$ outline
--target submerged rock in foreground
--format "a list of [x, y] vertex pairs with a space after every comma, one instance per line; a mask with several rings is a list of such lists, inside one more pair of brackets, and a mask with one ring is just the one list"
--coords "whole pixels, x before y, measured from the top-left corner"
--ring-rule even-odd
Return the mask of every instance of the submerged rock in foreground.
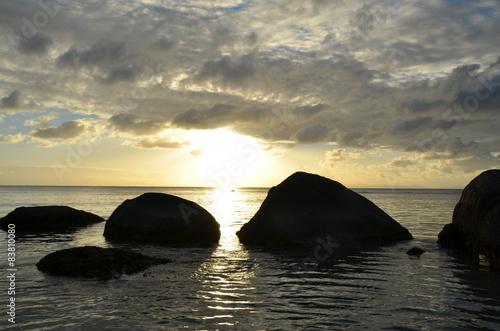
[[133, 274], [144, 270], [154, 265], [169, 263], [173, 261], [169, 259], [150, 257], [137, 253], [114, 248], [104, 248], [92, 246], [87, 246], [61, 250], [47, 255], [38, 262], [35, 266], [41, 271], [56, 276], [94, 278], [98, 278], [102, 280], [108, 280], [112, 278], [117, 278], [123, 274]]
[[16, 233], [29, 232], [47, 232], [68, 231], [104, 221], [104, 219], [94, 214], [85, 211], [77, 210], [67, 206], [40, 206], [36, 207], [20, 207], [11, 212], [4, 217], [0, 219], [0, 228], [4, 230], [8, 229], [9, 224], [14, 224]]
[[106, 223], [104, 233], [105, 239], [114, 240], [153, 243], [172, 245], [186, 245], [203, 246], [212, 245], [218, 242], [220, 237], [219, 225], [210, 213], [194, 202], [171, 195], [160, 193], [145, 193], [139, 197], [123, 202], [112, 214]]
[[453, 214], [452, 223], [446, 225], [438, 236], [438, 241], [442, 247], [449, 248], [484, 256], [492, 268], [500, 269], [500, 170], [489, 170], [482, 173], [471, 181], [464, 189], [460, 199], [454, 210]]
[[412, 239], [411, 233], [369, 200], [347, 188], [337, 182], [317, 175], [301, 172], [297, 172], [275, 187], [271, 188], [264, 202], [254, 217], [237, 232], [240, 241], [245, 244], [278, 246], [317, 245], [316, 238], [329, 236], [329, 240], [342, 244], [354, 242], [382, 244], [391, 243], [402, 240]]

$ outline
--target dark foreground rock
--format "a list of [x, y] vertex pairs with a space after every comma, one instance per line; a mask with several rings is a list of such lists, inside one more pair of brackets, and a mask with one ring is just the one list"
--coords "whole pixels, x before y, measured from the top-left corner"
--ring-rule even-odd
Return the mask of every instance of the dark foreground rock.
[[317, 237], [328, 237], [329, 241], [342, 244], [354, 242], [384, 244], [404, 240], [412, 239], [411, 233], [369, 200], [358, 194], [348, 189], [338, 182], [316, 175], [301, 172], [297, 172], [275, 187], [271, 188], [265, 200], [254, 217], [237, 232], [240, 241], [245, 244], [272, 246], [317, 246]]
[[475, 255], [483, 255], [492, 268], [500, 269], [500, 170], [489, 170], [482, 173], [471, 181], [464, 189], [460, 199], [454, 210], [453, 214], [452, 223], [446, 225], [438, 236], [438, 241], [442, 247], [454, 249], [459, 251], [471, 253]]
[[153, 243], [172, 245], [186, 245], [203, 246], [212, 245], [218, 242], [220, 237], [219, 225], [210, 213], [194, 202], [170, 195], [159, 193], [146, 193], [136, 198], [123, 202], [112, 214], [106, 223], [104, 233], [105, 239], [114, 240]]
[[413, 247], [407, 251], [406, 254], [410, 256], [415, 256], [419, 258], [419, 257], [426, 251], [422, 249], [417, 247]]
[[40, 206], [36, 207], [21, 207], [17, 208], [4, 217], [0, 219], [0, 228], [4, 230], [8, 229], [9, 224], [15, 224], [16, 233], [31, 232], [48, 232], [69, 231], [92, 224], [104, 221], [104, 219], [94, 214], [79, 210], [66, 206]]
[[119, 277], [123, 274], [133, 274], [144, 270], [154, 265], [169, 263], [173, 261], [169, 259], [150, 257], [137, 253], [114, 248], [105, 248], [90, 246], [60, 250], [47, 255], [38, 262], [35, 266], [41, 271], [56, 276], [95, 278], [106, 280]]

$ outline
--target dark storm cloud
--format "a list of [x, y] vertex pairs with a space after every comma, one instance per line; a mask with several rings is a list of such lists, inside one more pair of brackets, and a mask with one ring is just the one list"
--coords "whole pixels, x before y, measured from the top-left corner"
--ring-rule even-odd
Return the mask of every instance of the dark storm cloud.
[[167, 37], [163, 37], [159, 39], [152, 43], [150, 47], [155, 50], [163, 51], [167, 52], [172, 50], [176, 44], [177, 43], [173, 41], [166, 38]]
[[350, 23], [354, 30], [352, 33], [355, 37], [365, 37], [369, 35], [375, 28], [375, 17], [372, 12], [372, 6], [365, 3], [362, 7], [357, 10], [352, 18], [351, 17]]
[[397, 41], [388, 44], [381, 55], [381, 62], [384, 58], [389, 59], [393, 64], [397, 64], [401, 66], [410, 66], [415, 63], [433, 63], [441, 61], [443, 55], [441, 51], [433, 46], [420, 43], [401, 41]]
[[453, 139], [451, 139], [446, 143], [445, 148], [445, 153], [453, 157], [465, 154], [472, 154], [472, 155], [476, 154], [478, 149], [480, 146], [477, 142], [471, 141], [466, 144], [463, 143], [460, 137], [456, 137]]
[[130, 134], [134, 136], [140, 136], [153, 135], [158, 133], [162, 131], [167, 127], [164, 121], [156, 120], [143, 120], [134, 115], [126, 113], [113, 115], [109, 120], [109, 123], [117, 130], [124, 133]]
[[310, 126], [302, 129], [298, 131], [295, 137], [298, 143], [308, 144], [320, 142], [325, 140], [329, 133], [330, 129], [320, 123], [315, 124]]
[[469, 75], [468, 79], [469, 83], [468, 86], [463, 86], [461, 90], [457, 92], [456, 98], [453, 103], [464, 106], [464, 107], [475, 108], [488, 111], [498, 111], [500, 108], [500, 69], [495, 70], [487, 70], [473, 75]]
[[69, 67], [76, 68], [82, 66], [105, 66], [117, 63], [123, 60], [126, 54], [124, 42], [106, 42], [102, 41], [95, 44], [87, 50], [79, 51], [76, 48], [72, 48], [58, 57], [57, 64], [62, 67]]
[[30, 133], [30, 136], [37, 138], [44, 139], [59, 139], [66, 140], [75, 138], [81, 135], [85, 130], [85, 126], [78, 121], [70, 121], [62, 123], [59, 127], [37, 128]]
[[[79, 51], [75, 46], [62, 54], [57, 58], [56, 63], [59, 68], [70, 68], [75, 69], [88, 68], [95, 79], [101, 82], [112, 84], [118, 82], [134, 81], [143, 71], [143, 67], [140, 59], [134, 54], [126, 51], [126, 42], [114, 42], [100, 41], [89, 48]], [[100, 69], [96, 72], [94, 68]]]
[[443, 92], [448, 93], [453, 95], [457, 95], [461, 93], [465, 90], [473, 89], [477, 86], [477, 82], [476, 78], [479, 70], [481, 66], [478, 64], [468, 64], [459, 66], [453, 69], [449, 75], [440, 83], [440, 88]]
[[109, 83], [113, 83], [121, 81], [131, 81], [140, 74], [141, 70], [141, 68], [134, 66], [131, 66], [127, 67], [120, 67], [111, 69], [108, 73], [104, 80], [105, 82]]
[[50, 45], [53, 44], [53, 39], [49, 36], [39, 32], [35, 36], [28, 38], [23, 38], [19, 44], [18, 49], [21, 53], [38, 55], [46, 53]]
[[299, 116], [304, 116], [309, 118], [316, 115], [320, 113], [326, 109], [326, 105], [324, 104], [318, 104], [313, 106], [309, 105], [297, 107], [292, 110], [293, 114]]
[[399, 108], [403, 109], [407, 109], [411, 113], [424, 113], [430, 111], [434, 109], [441, 109], [448, 103], [444, 100], [435, 100], [429, 101], [431, 100], [417, 99], [411, 100], [405, 100], [400, 104]]
[[458, 120], [450, 119], [441, 119], [435, 122], [437, 123], [434, 124], [434, 128], [442, 129], [442, 130], [446, 131], [454, 127], [458, 124], [459, 124]]
[[237, 118], [238, 113], [235, 106], [226, 104], [217, 104], [208, 109], [202, 110], [191, 109], [183, 113], [177, 115], [172, 122], [173, 125], [187, 129], [214, 129], [225, 126], [234, 122]]
[[391, 135], [399, 135], [411, 133], [420, 130], [424, 129], [429, 127], [433, 120], [432, 117], [424, 117], [418, 116], [418, 117], [401, 121], [401, 122], [395, 124], [393, 129], [391, 131]]
[[7, 96], [0, 99], [0, 108], [7, 109], [17, 109], [21, 107], [21, 93], [17, 90], [12, 92]]
[[355, 132], [349, 132], [342, 134], [339, 140], [339, 144], [340, 146], [353, 147], [365, 147], [369, 145], [363, 138], [365, 133], [357, 131], [353, 131]]
[[243, 56], [239, 57], [234, 60], [229, 56], [225, 56], [218, 60], [205, 62], [201, 70], [196, 75], [193, 80], [200, 83], [209, 81], [217, 83], [223, 86], [229, 86], [233, 84], [239, 85], [254, 75], [256, 71], [256, 69], [253, 64], [254, 60], [254, 54], [248, 54]]

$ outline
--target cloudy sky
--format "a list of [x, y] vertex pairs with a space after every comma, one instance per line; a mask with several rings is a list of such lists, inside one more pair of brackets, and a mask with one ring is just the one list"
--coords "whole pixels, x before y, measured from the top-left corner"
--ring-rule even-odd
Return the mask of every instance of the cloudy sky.
[[375, 1], [307, 0], [140, 1], [0, 0], [0, 185], [273, 186], [298, 169], [323, 175], [353, 187], [403, 187], [462, 188], [479, 172], [500, 166], [500, 1], [396, 0]]

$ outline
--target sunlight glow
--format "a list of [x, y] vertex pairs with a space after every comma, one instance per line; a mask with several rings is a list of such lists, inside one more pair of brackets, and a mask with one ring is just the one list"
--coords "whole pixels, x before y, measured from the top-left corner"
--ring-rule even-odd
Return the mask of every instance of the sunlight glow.
[[205, 131], [196, 131], [191, 139], [193, 143], [200, 151], [198, 164], [201, 171], [207, 175], [207, 179], [211, 182], [212, 186], [222, 187], [237, 186], [257, 175], [257, 169], [261, 160], [262, 154], [257, 144], [257, 140], [246, 136], [241, 135], [225, 130], [209, 130]]
[[[215, 199], [213, 212], [217, 217], [218, 222], [222, 225], [227, 225], [232, 223], [233, 219], [235, 204], [235, 189], [226, 187], [220, 188], [214, 191], [214, 195]], [[221, 225], [221, 232], [226, 229]]]

